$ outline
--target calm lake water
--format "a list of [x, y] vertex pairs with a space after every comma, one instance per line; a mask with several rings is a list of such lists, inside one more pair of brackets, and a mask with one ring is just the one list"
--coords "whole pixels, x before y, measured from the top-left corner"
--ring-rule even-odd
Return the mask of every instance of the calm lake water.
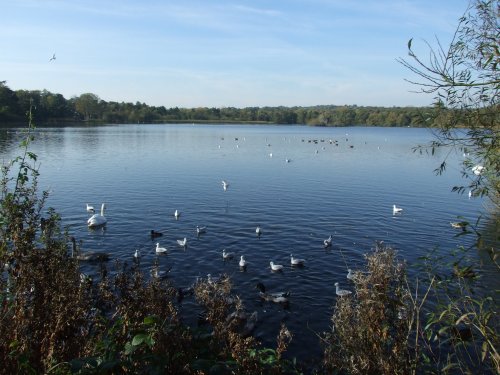
[[[463, 156], [452, 153], [448, 157], [449, 168], [443, 176], [435, 176], [433, 172], [448, 151], [431, 156], [414, 153], [412, 147], [432, 140], [432, 134], [427, 129], [350, 127], [346, 128], [325, 128], [298, 126], [200, 125], [122, 125], [118, 126], [37, 128], [32, 149], [40, 158], [40, 188], [50, 190], [49, 206], [54, 207], [77, 240], [83, 241], [82, 249], [106, 251], [114, 258], [131, 262], [135, 249], [142, 251], [141, 266], [147, 273], [157, 257], [149, 234], [152, 228], [165, 233], [158, 242], [170, 250], [168, 255], [159, 257], [160, 269], [171, 269], [169, 277], [176, 286], [188, 286], [199, 276], [226, 274], [231, 276], [235, 293], [241, 296], [248, 311], [258, 310], [259, 322], [255, 334], [264, 344], [273, 345], [282, 321], [295, 334], [289, 352], [300, 358], [309, 358], [320, 354], [319, 339], [314, 334], [328, 330], [335, 297], [334, 283], [338, 280], [343, 288], [351, 288], [346, 278], [347, 268], [357, 269], [364, 265], [364, 255], [372, 248], [376, 240], [383, 240], [411, 263], [435, 247], [445, 252], [467, 243], [467, 237], [454, 237], [458, 231], [450, 227], [450, 222], [464, 219], [474, 221], [484, 210], [484, 202], [451, 192], [451, 187], [463, 183], [458, 166]], [[260, 301], [255, 285], [262, 281], [269, 290], [291, 290], [291, 301], [289, 309]], [[19, 153], [18, 142], [22, 136], [11, 129], [0, 129], [0, 155], [4, 162]], [[87, 228], [86, 202], [98, 207], [106, 202], [107, 227], [93, 231]], [[179, 308], [194, 319], [195, 304], [190, 296]], [[304, 268], [290, 268], [290, 253], [307, 260]], [[283, 273], [272, 273], [269, 267], [270, 260], [286, 266]], [[246, 272], [240, 272], [237, 261], [244, 254], [249, 263]], [[234, 252], [238, 258], [223, 262], [222, 249]], [[325, 250], [322, 243], [331, 233], [334, 246]], [[196, 225], [207, 226], [207, 232], [197, 238]], [[405, 209], [401, 215], [393, 216], [393, 203]], [[187, 237], [187, 249], [180, 248], [175, 241]], [[85, 265], [85, 273], [97, 273], [97, 266]], [[254, 232], [258, 224], [263, 232], [259, 239]], [[230, 182], [227, 191], [223, 190], [221, 180]], [[173, 215], [176, 208], [181, 214], [177, 221]]]

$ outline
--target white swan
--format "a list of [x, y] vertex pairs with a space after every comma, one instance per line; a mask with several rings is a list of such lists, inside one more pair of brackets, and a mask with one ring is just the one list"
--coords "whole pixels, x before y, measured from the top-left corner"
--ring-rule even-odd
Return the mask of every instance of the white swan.
[[228, 252], [227, 253], [225, 249], [223, 249], [222, 254], [224, 260], [228, 260], [233, 258], [234, 257], [234, 253]]
[[304, 265], [306, 261], [305, 259], [296, 258], [295, 259], [291, 253], [290, 257], [291, 261], [291, 265], [294, 266], [302, 266]]
[[95, 210], [93, 206], [92, 206], [87, 203], [86, 206], [86, 211], [90, 213], [95, 213]]
[[247, 266], [247, 262], [244, 257], [245, 256], [241, 255], [239, 263], [239, 265], [241, 268], [245, 268]]
[[282, 271], [283, 269], [283, 265], [275, 264], [271, 261], [270, 264], [271, 270], [274, 271]]
[[160, 248], [160, 243], [156, 243], [156, 250], [155, 248], [156, 253], [160, 254], [161, 253], [165, 253], [169, 250], [167, 248], [161, 247]]
[[339, 283], [337, 282], [334, 284], [336, 288], [336, 295], [342, 297], [342, 296], [346, 296], [352, 294], [352, 292], [347, 290], [341, 289], [340, 290]]
[[227, 181], [223, 180], [221, 181], [223, 188], [223, 190], [226, 191], [229, 186], [229, 183]]
[[404, 208], [398, 207], [395, 205], [393, 205], [393, 213], [394, 215], [398, 213], [400, 213], [404, 210], [402, 209]]
[[187, 246], [187, 238], [185, 237], [181, 240], [177, 240], [177, 244], [180, 246], [185, 247]]
[[100, 214], [95, 214], [89, 218], [87, 223], [89, 228], [93, 228], [105, 225], [107, 221], [107, 220], [104, 215], [105, 206], [104, 202], [101, 206], [101, 210]]
[[328, 247], [332, 245], [332, 236], [331, 234], [328, 238], [323, 241], [323, 243], [324, 247]]

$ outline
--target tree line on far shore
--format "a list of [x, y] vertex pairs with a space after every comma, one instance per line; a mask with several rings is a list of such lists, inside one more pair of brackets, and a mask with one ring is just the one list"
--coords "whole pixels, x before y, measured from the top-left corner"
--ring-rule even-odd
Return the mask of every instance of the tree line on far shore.
[[26, 112], [31, 106], [35, 122], [40, 125], [51, 124], [84, 123], [88, 122], [101, 123], [153, 123], [198, 122], [300, 124], [323, 126], [345, 126], [356, 125], [379, 126], [410, 126], [415, 127], [426, 126], [424, 121], [434, 109], [430, 107], [368, 107], [353, 105], [323, 105], [303, 107], [255, 107], [237, 108], [233, 107], [211, 108], [206, 107], [188, 108], [153, 106], [138, 102], [134, 103], [107, 101], [102, 100], [95, 94], [87, 93], [67, 99], [62, 95], [43, 90], [12, 90], [6, 85], [6, 81], [0, 81], [0, 126], [26, 122]]

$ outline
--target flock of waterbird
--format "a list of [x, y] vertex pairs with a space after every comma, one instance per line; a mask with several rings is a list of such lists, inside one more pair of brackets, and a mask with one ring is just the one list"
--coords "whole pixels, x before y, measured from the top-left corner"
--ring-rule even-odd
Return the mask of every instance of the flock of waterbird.
[[[102, 203], [100, 213], [95, 213], [95, 208], [87, 202], [86, 207], [87, 212], [93, 214], [87, 221], [88, 228], [96, 228], [106, 226], [107, 220], [104, 214], [105, 208], [105, 203]], [[262, 283], [258, 283], [256, 286], [260, 291], [259, 295], [264, 300], [277, 303], [288, 303], [289, 292], [279, 292], [267, 293]], [[85, 253], [78, 253], [78, 259], [83, 260], [105, 261], [109, 259], [109, 254], [98, 252], [87, 252]], [[302, 267], [306, 265], [306, 260], [301, 258], [297, 258], [290, 254], [290, 265], [293, 267]], [[339, 282], [335, 282], [336, 294], [339, 297], [349, 296], [353, 293], [349, 290], [341, 289]], [[272, 272], [281, 272], [285, 269], [283, 264], [277, 264], [270, 260], [269, 264]], [[224, 249], [222, 251], [222, 260], [227, 261], [232, 259], [237, 255]], [[169, 252], [168, 248], [160, 246], [160, 242], [156, 242], [155, 254], [165, 254]], [[238, 263], [240, 269], [246, 270], [248, 263], [244, 255], [240, 255], [240, 259]], [[333, 238], [331, 234], [329, 237], [323, 240], [323, 245], [326, 249], [332, 246]], [[186, 236], [182, 239], [177, 239], [176, 242], [180, 247], [187, 248], [188, 243]], [[151, 239], [157, 239], [164, 234], [155, 230], [150, 230]], [[207, 229], [205, 226], [196, 226], [196, 232], [198, 236], [205, 233]], [[355, 273], [349, 268], [346, 278], [350, 281], [354, 281], [355, 277]], [[398, 215], [403, 212], [403, 208], [393, 205], [393, 215]], [[141, 256], [140, 252], [137, 248], [133, 255], [134, 260], [139, 260]], [[255, 232], [259, 238], [263, 232], [261, 226], [257, 225]], [[227, 191], [229, 184], [226, 180], [222, 180], [223, 191]], [[177, 221], [181, 214], [176, 208], [173, 215]], [[74, 237], [72, 238], [74, 252], [76, 248]], [[159, 277], [158, 269], [152, 276]], [[208, 280], [213, 280], [209, 274]], [[161, 274], [165, 275], [166, 271]]]

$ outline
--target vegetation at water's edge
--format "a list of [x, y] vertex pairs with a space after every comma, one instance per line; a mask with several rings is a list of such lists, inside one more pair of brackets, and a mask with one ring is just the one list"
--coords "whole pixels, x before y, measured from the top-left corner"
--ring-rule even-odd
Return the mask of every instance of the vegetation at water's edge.
[[171, 108], [150, 106], [144, 103], [121, 103], [101, 100], [97, 95], [90, 93], [67, 99], [61, 95], [44, 90], [11, 90], [3, 80], [0, 84], [0, 126], [4, 125], [24, 122], [26, 109], [32, 104], [34, 108], [33, 115], [37, 124], [64, 124], [93, 122], [100, 123], [162, 123], [185, 122], [204, 122], [296, 124], [303, 124], [329, 126], [347, 126], [359, 124], [371, 126], [424, 126], [423, 116], [428, 117], [430, 108], [405, 107], [362, 107], [354, 105], [330, 105], [303, 107], [258, 107], [236, 108], [232, 107], [216, 108]]

